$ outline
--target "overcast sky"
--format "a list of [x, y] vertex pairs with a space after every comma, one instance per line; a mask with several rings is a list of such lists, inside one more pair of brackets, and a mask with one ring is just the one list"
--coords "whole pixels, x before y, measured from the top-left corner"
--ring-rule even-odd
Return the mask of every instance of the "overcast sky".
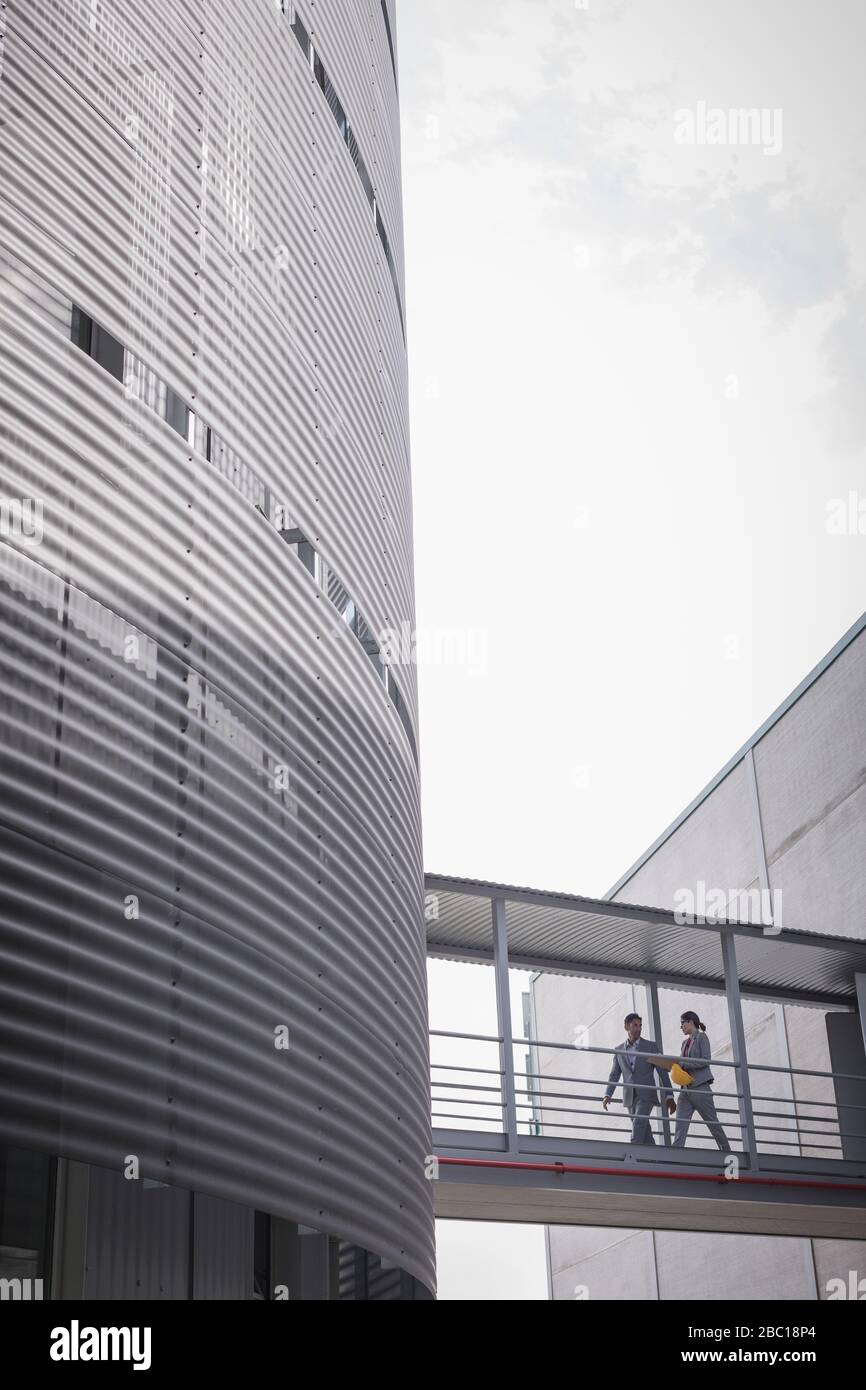
[[[866, 10], [862, 0], [660, 0], [404, 0], [398, 5], [419, 635], [428, 650], [419, 667], [426, 868], [439, 872], [602, 896], [866, 608], [866, 462], [866, 105], [861, 92]], [[443, 1295], [545, 1296], [541, 1233], [450, 1228], [440, 1244]], [[461, 989], [437, 966], [432, 981], [433, 1026], [476, 1028], [491, 1006], [480, 970], [464, 970]], [[744, 107], [763, 112], [763, 123], [744, 131], [727, 114]], [[503, 1248], [514, 1255], [505, 1290]]]

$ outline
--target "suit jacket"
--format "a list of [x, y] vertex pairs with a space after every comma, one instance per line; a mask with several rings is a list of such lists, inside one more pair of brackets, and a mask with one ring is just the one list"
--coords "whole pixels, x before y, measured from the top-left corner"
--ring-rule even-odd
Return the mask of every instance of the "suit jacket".
[[703, 1031], [698, 1030], [691, 1040], [692, 1044], [690, 1054], [686, 1058], [685, 1053], [689, 1039], [684, 1039], [680, 1052], [683, 1057], [682, 1066], [693, 1078], [693, 1084], [713, 1083], [714, 1078], [710, 1068], [703, 1060], [711, 1058], [711, 1049], [708, 1037]]
[[[641, 1052], [658, 1054], [660, 1050], [654, 1041], [640, 1037], [634, 1050], [636, 1055], [632, 1056], [632, 1049], [623, 1044], [616, 1049], [605, 1094], [609, 1097], [613, 1095], [616, 1083], [622, 1078], [623, 1082], [622, 1098], [624, 1107], [630, 1109], [635, 1098], [649, 1100], [653, 1107], [660, 1105], [659, 1094], [655, 1089], [633, 1089], [637, 1087], [655, 1087], [654, 1068], [637, 1054]], [[659, 1067], [658, 1072], [665, 1100], [673, 1097], [669, 1074]]]

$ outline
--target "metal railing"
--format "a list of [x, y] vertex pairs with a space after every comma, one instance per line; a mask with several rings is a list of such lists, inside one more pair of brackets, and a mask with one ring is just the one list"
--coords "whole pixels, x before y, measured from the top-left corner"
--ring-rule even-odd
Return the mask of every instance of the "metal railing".
[[[632, 1116], [621, 1105], [622, 1080], [615, 1083], [609, 1111], [600, 1104], [608, 1086], [609, 1063], [617, 1049], [524, 1038], [511, 1039], [511, 1074], [507, 1076], [508, 1050], [500, 1036], [431, 1030], [431, 1085], [433, 1127], [554, 1138], [605, 1139], [622, 1144], [631, 1142]], [[866, 1124], [858, 1131], [842, 1129], [840, 1110], [848, 1124], [857, 1122], [866, 1105], [837, 1100], [836, 1081], [866, 1083], [866, 1076], [749, 1062], [745, 1087], [740, 1064], [715, 1056], [708, 1061], [717, 1079], [712, 1091], [718, 1117], [734, 1152], [754, 1150], [753, 1158], [771, 1153], [839, 1160], [846, 1156], [846, 1140], [866, 1146]], [[656, 1145], [671, 1144], [675, 1121], [662, 1106], [651, 1111], [647, 1118]], [[704, 1120], [696, 1113], [690, 1123], [686, 1143], [689, 1148], [717, 1149]], [[557, 1067], [555, 1054], [549, 1068], [535, 1070], [541, 1053], [563, 1053], [580, 1060], [576, 1068]], [[798, 1094], [798, 1079], [818, 1079], [828, 1086], [828, 1099]], [[446, 1050], [433, 1040], [459, 1042], [462, 1057], [474, 1050], [471, 1062], [438, 1058]], [[522, 1065], [514, 1066], [514, 1049], [527, 1049]], [[777, 1078], [789, 1094], [773, 1094], [773, 1078]], [[599, 1075], [589, 1075], [594, 1057], [599, 1057]], [[662, 1083], [635, 1089], [662, 1093]], [[487, 1051], [495, 1065], [482, 1065]], [[509, 1094], [514, 1096], [513, 1113], [509, 1113]]]

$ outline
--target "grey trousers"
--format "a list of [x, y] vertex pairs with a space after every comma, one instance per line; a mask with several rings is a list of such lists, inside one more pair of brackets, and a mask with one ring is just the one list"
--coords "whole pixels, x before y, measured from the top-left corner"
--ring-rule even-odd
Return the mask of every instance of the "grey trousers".
[[632, 1128], [631, 1143], [655, 1144], [655, 1141], [649, 1119], [653, 1106], [653, 1101], [645, 1096], [639, 1096], [633, 1100], [630, 1112], [632, 1120]]
[[724, 1130], [718, 1118], [712, 1093], [709, 1082], [680, 1089], [676, 1111], [676, 1129], [673, 1147], [684, 1147], [689, 1126], [693, 1113], [697, 1112], [706, 1123], [720, 1150], [730, 1153], [731, 1147]]

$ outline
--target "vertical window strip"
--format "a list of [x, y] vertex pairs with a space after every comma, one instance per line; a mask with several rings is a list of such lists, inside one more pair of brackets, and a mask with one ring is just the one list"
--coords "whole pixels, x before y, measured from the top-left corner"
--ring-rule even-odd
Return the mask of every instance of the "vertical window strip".
[[[291, 27], [312, 70], [315, 81], [321, 89], [355, 165], [362, 187], [373, 212], [376, 229], [381, 241], [393, 284], [404, 343], [406, 339], [405, 322], [399, 278], [384, 224], [377, 206], [374, 185], [352, 129], [345, 110], [329, 77], [322, 58], [312, 42], [310, 34], [300, 17], [296, 8], [292, 5], [292, 20]], [[386, 25], [393, 64], [394, 55], [388, 16], [385, 9]]]
[[390, 21], [390, 18], [387, 5], [387, 0], [381, 0], [381, 4], [390, 55], [394, 77], [396, 87], [398, 84], [397, 77], [396, 58]]

